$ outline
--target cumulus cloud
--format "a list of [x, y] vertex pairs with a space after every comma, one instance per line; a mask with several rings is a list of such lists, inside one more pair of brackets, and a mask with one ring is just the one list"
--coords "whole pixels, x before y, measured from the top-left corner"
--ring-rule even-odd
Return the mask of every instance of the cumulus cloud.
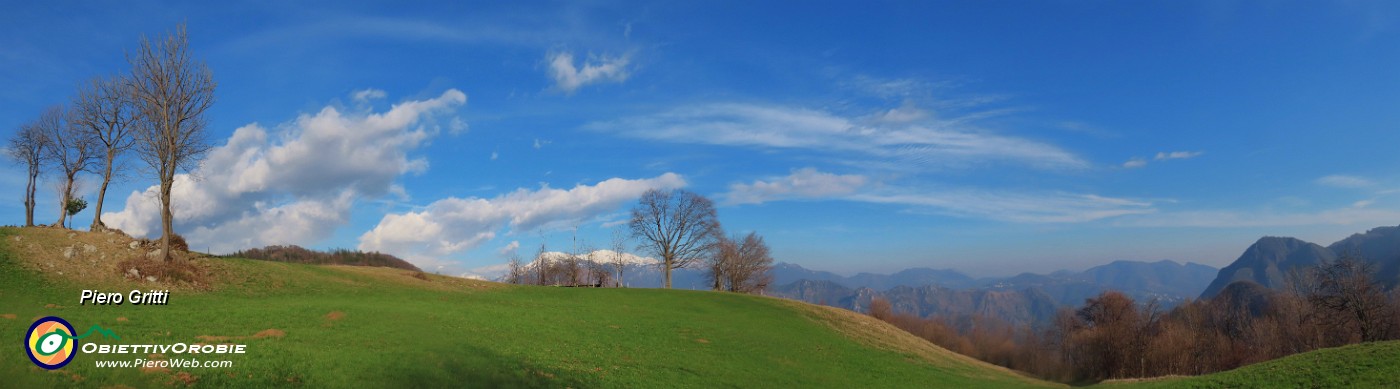
[[1158, 152], [1153, 159], [1160, 161], [1175, 159], [1190, 159], [1201, 155], [1205, 152], [1199, 151], [1176, 151], [1172, 152]]
[[960, 118], [915, 120], [914, 116], [901, 113], [896, 121], [914, 120], [906, 123], [891, 123], [887, 120], [867, 120], [844, 117], [823, 111], [799, 108], [745, 104], [722, 103], [681, 107], [659, 113], [588, 124], [586, 128], [633, 138], [680, 143], [703, 144], [776, 149], [798, 149], [885, 159], [901, 165], [919, 168], [929, 165], [962, 166], [991, 162], [1023, 164], [1042, 169], [1076, 169], [1088, 167], [1088, 163], [1071, 153], [1053, 145], [1029, 139], [984, 131], [968, 124], [973, 118]]
[[635, 199], [648, 189], [671, 189], [683, 187], [686, 183], [682, 176], [672, 173], [667, 173], [656, 177], [645, 179], [612, 178], [593, 185], [578, 185], [570, 189], [557, 189], [544, 186], [537, 190], [520, 189], [491, 199], [451, 197], [433, 202], [420, 211], [385, 215], [376, 227], [362, 235], [359, 240], [359, 250], [391, 252], [409, 259], [440, 257], [477, 247], [496, 237], [498, 231], [506, 228], [514, 232], [523, 232], [543, 227], [562, 226], [586, 222], [613, 211], [624, 203]]
[[1359, 176], [1341, 175], [1329, 175], [1315, 179], [1315, 183], [1321, 185], [1342, 188], [1363, 188], [1375, 185], [1371, 180]]
[[560, 52], [549, 55], [549, 74], [555, 83], [555, 87], [564, 92], [570, 94], [584, 86], [601, 82], [623, 82], [629, 77], [628, 65], [630, 61], [629, 56], [611, 57], [594, 57], [581, 61], [581, 67], [576, 66], [573, 54], [566, 52]]
[[756, 204], [772, 200], [800, 198], [827, 198], [848, 195], [867, 184], [867, 177], [860, 175], [840, 175], [818, 171], [814, 168], [804, 168], [794, 171], [788, 176], [767, 180], [757, 180], [749, 184], [737, 183], [730, 186], [730, 191], [723, 195], [728, 204]]
[[[224, 145], [213, 148], [193, 175], [177, 174], [172, 193], [177, 230], [186, 236], [192, 246], [222, 252], [269, 244], [306, 243], [325, 238], [346, 221], [356, 198], [375, 198], [391, 194], [406, 195], [394, 182], [402, 174], [421, 173], [428, 168], [428, 161], [408, 155], [440, 131], [436, 118], [452, 113], [466, 101], [466, 95], [454, 88], [433, 99], [398, 103], [385, 112], [344, 112], [329, 106], [314, 114], [305, 114], [271, 131], [256, 123], [236, 129]], [[140, 237], [160, 233], [156, 186], [129, 194], [122, 210], [103, 214], [105, 223]]]

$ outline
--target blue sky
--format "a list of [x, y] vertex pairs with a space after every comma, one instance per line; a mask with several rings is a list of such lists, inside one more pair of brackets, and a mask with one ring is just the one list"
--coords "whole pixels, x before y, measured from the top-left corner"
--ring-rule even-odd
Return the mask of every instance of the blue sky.
[[[67, 102], [80, 80], [129, 70], [123, 57], [140, 39], [188, 22], [192, 48], [215, 72], [217, 102], [209, 113], [214, 150], [195, 176], [177, 185], [177, 227], [196, 247], [221, 252], [273, 243], [388, 251], [444, 273], [485, 272], [514, 250], [528, 257], [543, 240], [553, 249], [567, 249], [573, 235], [602, 248], [639, 194], [649, 188], [687, 188], [716, 200], [726, 230], [764, 234], [778, 260], [838, 272], [886, 272], [914, 266], [961, 269], [977, 276], [1078, 269], [1119, 259], [1191, 261], [1223, 267], [1261, 235], [1294, 236], [1324, 244], [1375, 226], [1400, 224], [1400, 109], [1400, 8], [1389, 2], [792, 2], [433, 4], [272, 2], [212, 4], [32, 2], [6, 5], [0, 27], [0, 128], [8, 134], [49, 105]], [[135, 234], [158, 232], [150, 176], [135, 168], [109, 192], [106, 221]], [[23, 168], [9, 164], [0, 185], [15, 201], [0, 203], [0, 219], [22, 223]], [[40, 191], [39, 221], [55, 218], [52, 183]], [[97, 179], [89, 174], [82, 192], [91, 198]]]

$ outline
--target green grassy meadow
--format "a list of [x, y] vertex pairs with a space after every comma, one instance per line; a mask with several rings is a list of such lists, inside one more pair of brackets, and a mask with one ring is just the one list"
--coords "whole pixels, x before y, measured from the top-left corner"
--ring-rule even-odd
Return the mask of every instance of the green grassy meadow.
[[1238, 369], [1197, 377], [1178, 377], [1161, 379], [1103, 383], [1100, 387], [1115, 388], [1153, 389], [1160, 388], [1391, 388], [1400, 387], [1400, 340], [1358, 344], [1318, 350], [1242, 367]]
[[[209, 290], [173, 290], [168, 306], [78, 306], [78, 296], [84, 287], [124, 293], [151, 286], [104, 278], [81, 282], [36, 269], [13, 249], [13, 234], [30, 235], [30, 230], [0, 228], [6, 251], [0, 257], [0, 332], [13, 342], [0, 353], [0, 375], [5, 387], [297, 387], [993, 387], [1000, 388], [1057, 386], [945, 351], [877, 321], [857, 314], [772, 298], [696, 291], [640, 289], [586, 289], [514, 286], [433, 276], [424, 281], [403, 270], [290, 264], [234, 259], [208, 259], [215, 281]], [[248, 353], [221, 358], [233, 361], [231, 368], [193, 368], [162, 371], [94, 367], [97, 356], [79, 353], [70, 365], [55, 371], [42, 370], [28, 361], [20, 340], [33, 319], [49, 315], [61, 316], [81, 331], [94, 324], [112, 329], [122, 340], [87, 339], [112, 344], [201, 343], [201, 336], [229, 337], [228, 342], [247, 344]], [[100, 356], [120, 361], [139, 355]]]
[[[419, 279], [411, 271], [383, 268], [305, 265], [235, 259], [201, 259], [199, 264], [209, 270], [210, 286], [197, 289], [176, 285], [166, 306], [78, 306], [79, 293], [84, 288], [115, 292], [166, 287], [126, 280], [117, 275], [114, 257], [61, 259], [49, 254], [68, 244], [61, 230], [0, 228], [0, 334], [12, 344], [0, 350], [0, 387], [575, 387], [828, 387], [851, 388], [921, 387], [988, 388], [1063, 387], [946, 351], [874, 319], [847, 311], [773, 298], [701, 291], [642, 289], [588, 289], [516, 286], [436, 276]], [[1394, 387], [1400, 384], [1400, 342], [1384, 342], [1321, 350], [1206, 376], [1108, 382], [1098, 386], [1142, 388], [1330, 387]], [[168, 369], [96, 368], [95, 360], [153, 359], [147, 355], [77, 355], [71, 364], [54, 372], [41, 369], [27, 359], [21, 340], [35, 318], [61, 316], [81, 332], [95, 324], [113, 330], [121, 340], [91, 338], [83, 341], [110, 344], [246, 343], [248, 353], [227, 356], [169, 355], [164, 358], [227, 359], [233, 367]]]

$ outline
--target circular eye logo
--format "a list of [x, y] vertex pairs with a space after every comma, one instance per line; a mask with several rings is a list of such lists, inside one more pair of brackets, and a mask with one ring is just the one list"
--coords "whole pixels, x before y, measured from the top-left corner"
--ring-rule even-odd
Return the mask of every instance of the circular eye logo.
[[39, 319], [31, 325], [26, 337], [26, 350], [29, 357], [35, 364], [46, 369], [52, 370], [60, 368], [71, 362], [76, 353], [77, 341], [74, 337], [75, 331], [71, 324], [59, 317], [50, 316]]

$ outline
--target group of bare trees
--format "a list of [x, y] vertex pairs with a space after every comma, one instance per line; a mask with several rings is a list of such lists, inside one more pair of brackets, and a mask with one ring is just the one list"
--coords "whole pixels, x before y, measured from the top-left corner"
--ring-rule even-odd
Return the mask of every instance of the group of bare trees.
[[[698, 194], [684, 190], [653, 190], [644, 193], [632, 211], [628, 226], [630, 237], [638, 240], [638, 250], [660, 257], [659, 267], [663, 274], [663, 287], [670, 289], [673, 269], [705, 267], [714, 289], [742, 293], [762, 293], [772, 281], [771, 271], [773, 260], [766, 242], [756, 233], [726, 237], [718, 220], [718, 213], [712, 201]], [[616, 230], [608, 250], [592, 250], [587, 244], [577, 245], [571, 253], [552, 253], [542, 242], [533, 259], [526, 263], [517, 254], [511, 257], [504, 280], [510, 284], [624, 286], [624, 271], [628, 265], [625, 255], [629, 234]]]
[[155, 41], [142, 37], [138, 49], [127, 58], [131, 68], [129, 73], [96, 78], [80, 86], [71, 103], [47, 108], [33, 121], [22, 125], [10, 139], [8, 150], [13, 160], [27, 167], [28, 178], [25, 195], [26, 226], [34, 226], [33, 216], [39, 176], [48, 170], [59, 175], [59, 217], [54, 227], [63, 227], [67, 217], [81, 209], [73, 205], [86, 203], [74, 197], [79, 173], [99, 173], [102, 182], [98, 190], [91, 230], [105, 230], [101, 217], [107, 189], [114, 175], [121, 175], [124, 157], [133, 148], [158, 179], [162, 218], [162, 248], [166, 259], [170, 257], [170, 238], [173, 233], [171, 197], [175, 173], [193, 168], [208, 149], [205, 113], [213, 103], [216, 84], [208, 67], [191, 56], [185, 26], [180, 24], [175, 31]]
[[726, 237], [718, 220], [718, 214], [712, 201], [698, 194], [684, 190], [652, 190], [644, 193], [632, 211], [629, 224], [633, 237], [641, 240], [639, 247], [660, 257], [665, 289], [671, 287], [671, 271], [704, 264], [714, 289], [745, 293], [760, 293], [772, 282], [771, 269], [773, 260], [762, 237], [752, 232], [744, 236]]
[[621, 267], [621, 252], [609, 254], [583, 246], [568, 253], [549, 252], [542, 242], [533, 260], [528, 263], [523, 263], [518, 255], [511, 255], [504, 281], [509, 283], [560, 286], [569, 286], [618, 287], [622, 286], [618, 278], [614, 278], [614, 274], [621, 274], [621, 270], [615, 270], [614, 266]]
[[1372, 277], [1374, 263], [1344, 255], [1341, 259], [1301, 272], [1295, 272], [1287, 290], [1272, 290], [1254, 285], [1241, 285], [1212, 299], [1184, 303], [1170, 310], [1162, 310], [1155, 301], [1142, 303], [1113, 290], [1090, 299], [1080, 309], [1063, 309], [1047, 328], [1014, 327], [993, 318], [979, 317], [962, 321], [945, 318], [924, 318], [893, 312], [888, 301], [873, 300], [870, 314], [953, 351], [1046, 378], [1068, 382], [1091, 382], [1105, 379], [1207, 374], [1322, 348], [1369, 341], [1400, 339], [1400, 291], [1387, 292]]

